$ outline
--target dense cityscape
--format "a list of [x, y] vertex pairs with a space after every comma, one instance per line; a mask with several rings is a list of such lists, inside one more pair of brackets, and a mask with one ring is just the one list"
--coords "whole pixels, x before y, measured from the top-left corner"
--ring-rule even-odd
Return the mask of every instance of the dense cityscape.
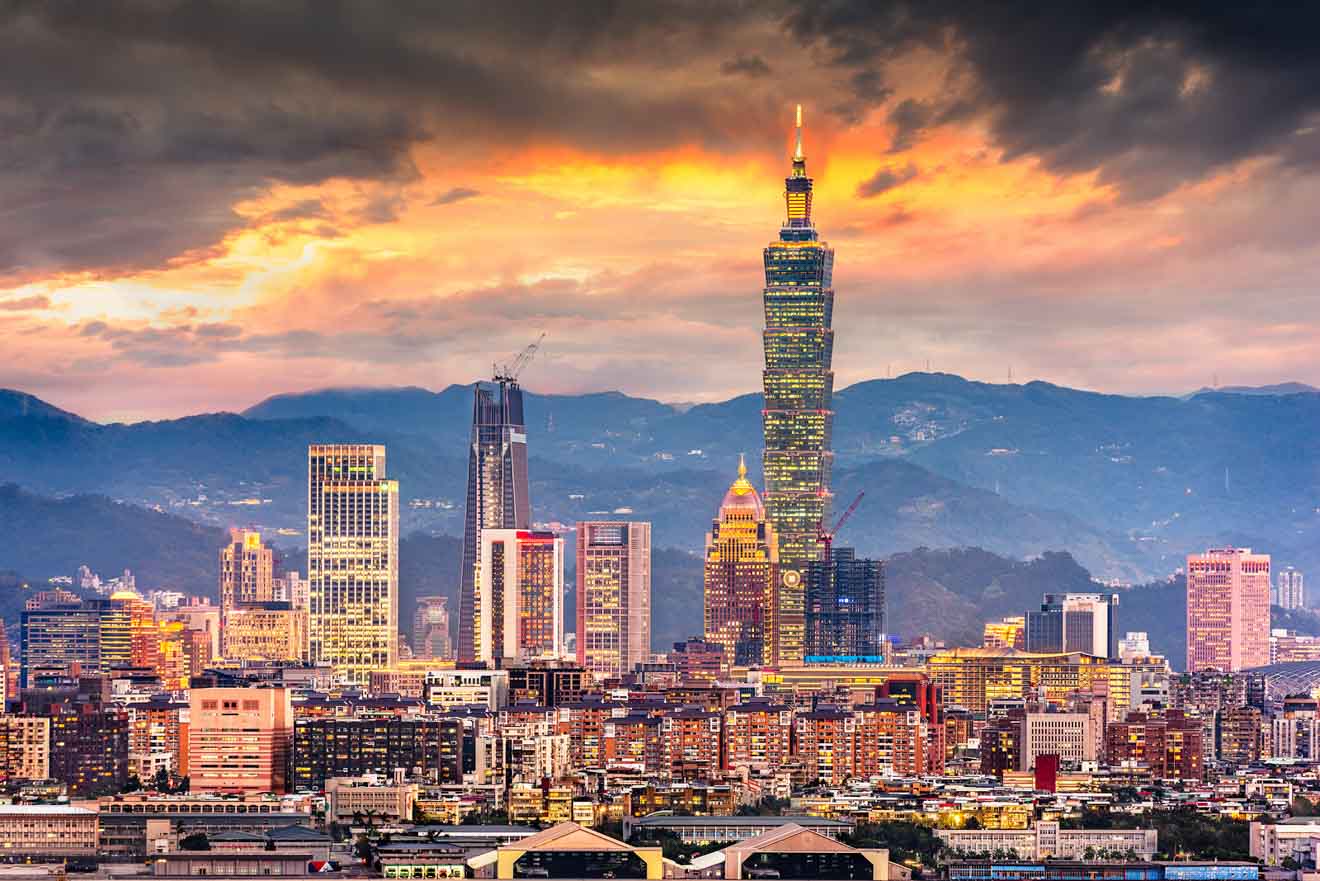
[[[560, 531], [536, 525], [520, 374], [533, 364], [540, 340], [474, 388], [458, 597], [422, 596], [411, 621], [399, 620], [400, 489], [381, 443], [315, 444], [306, 449], [306, 566], [282, 560], [260, 532], [236, 525], [219, 554], [218, 602], [83, 570], [27, 589], [17, 644], [0, 652], [7, 711], [0, 719], [0, 855], [44, 877], [71, 872], [204, 876], [792, 878], [1105, 879], [1229, 881], [1310, 876], [1319, 855], [1320, 638], [1271, 627], [1271, 612], [1305, 607], [1303, 574], [1249, 548], [1186, 549], [1186, 654], [1177, 673], [1113, 591], [1048, 593], [1021, 614], [985, 622], [981, 645], [953, 646], [928, 637], [900, 641], [886, 613], [885, 563], [836, 542], [864, 495], [838, 506], [832, 492], [834, 250], [817, 236], [799, 106], [780, 234], [764, 248], [763, 487], [742, 461], [727, 463], [729, 486], [717, 510], [690, 512], [710, 522], [704, 549], [702, 629], [664, 651], [653, 651], [652, 610], [670, 599], [651, 592], [651, 523], [627, 519], [586, 520]], [[576, 584], [564, 583], [569, 552]]]

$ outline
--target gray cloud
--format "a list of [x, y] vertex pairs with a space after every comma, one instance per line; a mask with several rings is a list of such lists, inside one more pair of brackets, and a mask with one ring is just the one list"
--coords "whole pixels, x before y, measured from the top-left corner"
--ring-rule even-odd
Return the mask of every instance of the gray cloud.
[[[905, 101], [890, 111], [897, 149], [904, 149], [929, 126], [974, 115], [985, 117], [1006, 158], [1037, 155], [1046, 167], [1061, 173], [1100, 170], [1102, 181], [1116, 185], [1129, 198], [1150, 198], [1246, 157], [1271, 154], [1313, 165], [1320, 152], [1294, 135], [1320, 110], [1320, 61], [1308, 38], [1320, 23], [1320, 11], [1307, 7], [1283, 8], [1179, 2], [1154, 6], [1137, 2], [1026, 3], [1012, 7], [938, 0], [876, 4], [860, 0], [795, 3], [788, 26], [806, 44], [827, 47], [834, 67], [864, 74], [913, 46], [954, 50], [954, 77], [939, 96], [925, 102]], [[877, 107], [883, 97], [854, 85], [854, 102]], [[965, 74], [970, 90], [954, 88], [953, 81]]]
[[910, 163], [904, 168], [898, 169], [881, 168], [870, 178], [860, 183], [855, 194], [860, 198], [871, 198], [893, 189], [919, 176], [919, 172], [915, 166]]
[[721, 73], [726, 76], [745, 76], [755, 78], [769, 76], [771, 72], [771, 67], [760, 54], [740, 55], [733, 59], [723, 62], [720, 67]]
[[[205, 253], [244, 222], [231, 207], [278, 182], [311, 185], [333, 178], [385, 182], [392, 194], [417, 177], [409, 154], [420, 141], [458, 134], [464, 148], [513, 147], [541, 138], [618, 152], [695, 142], [723, 150], [780, 147], [786, 87], [808, 93], [849, 125], [881, 110], [896, 129], [890, 150], [906, 150], [930, 127], [975, 117], [984, 120], [1006, 159], [1037, 155], [1046, 168], [1063, 173], [1095, 171], [1130, 199], [1153, 197], [1249, 156], [1274, 155], [1303, 170], [1320, 160], [1320, 56], [1312, 50], [1317, 10], [1176, 2], [1155, 7], [1135, 2], [1025, 3], [1013, 8], [939, 0], [878, 4], [862, 0], [781, 0], [768, 4], [698, 2], [544, 4], [506, 0], [459, 0], [442, 4], [259, 0], [239, 5], [148, 0], [15, 2], [0, 5], [0, 55], [13, 75], [0, 80], [0, 278], [20, 280], [56, 271], [130, 272]], [[921, 98], [896, 101], [887, 66], [915, 47], [953, 56], [950, 76]], [[404, 207], [400, 196], [386, 195], [370, 203], [357, 220], [388, 223]], [[324, 206], [307, 202], [279, 211], [272, 220], [326, 220]], [[726, 74], [718, 78], [684, 76], [694, 64]], [[469, 198], [467, 187], [454, 187], [437, 204]]]
[[456, 186], [436, 196], [430, 204], [433, 206], [441, 206], [448, 205], [476, 197], [480, 195], [480, 191], [468, 187]]

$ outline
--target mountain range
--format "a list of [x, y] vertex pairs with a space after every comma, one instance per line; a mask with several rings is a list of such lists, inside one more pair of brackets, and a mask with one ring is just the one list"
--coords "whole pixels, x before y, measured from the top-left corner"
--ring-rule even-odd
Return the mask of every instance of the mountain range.
[[[1320, 395], [1284, 384], [1274, 393], [1201, 392], [1186, 398], [1105, 395], [1036, 382], [1019, 385], [982, 384], [946, 374], [919, 373], [855, 384], [835, 394], [836, 514], [863, 490], [866, 496], [838, 539], [866, 554], [889, 554], [917, 547], [977, 546], [1017, 559], [1065, 549], [1096, 576], [1135, 583], [1163, 577], [1179, 566], [1186, 551], [1231, 543], [1273, 552], [1277, 563], [1315, 569], [1320, 563]], [[460, 533], [471, 387], [451, 386], [437, 393], [418, 388], [336, 389], [268, 398], [240, 414], [208, 414], [156, 422], [100, 425], [19, 392], [0, 392], [0, 479], [48, 496], [91, 493], [183, 515], [207, 526], [259, 526], [277, 541], [300, 545], [305, 505], [305, 447], [312, 442], [370, 441], [387, 444], [389, 474], [401, 481], [406, 532]], [[719, 403], [680, 407], [614, 392], [582, 395], [526, 395], [534, 516], [539, 522], [565, 524], [587, 517], [622, 516], [653, 521], [656, 546], [697, 551], [741, 451], [758, 468], [760, 396], [748, 394]]]

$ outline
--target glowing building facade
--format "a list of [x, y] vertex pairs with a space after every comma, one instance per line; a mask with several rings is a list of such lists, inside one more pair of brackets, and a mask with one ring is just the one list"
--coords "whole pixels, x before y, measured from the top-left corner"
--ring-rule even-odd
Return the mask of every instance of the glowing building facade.
[[706, 641], [721, 646], [726, 660], [735, 665], [757, 666], [774, 663], [773, 635], [776, 631], [774, 595], [779, 563], [777, 538], [765, 506], [747, 477], [745, 464], [740, 462], [738, 477], [727, 491], [711, 530], [706, 536], [704, 571], [704, 636]]
[[235, 529], [230, 529], [230, 542], [220, 550], [220, 595], [222, 611], [226, 614], [236, 606], [248, 603], [265, 602], [274, 600], [273, 551], [262, 543], [260, 533]]
[[495, 388], [475, 386], [459, 591], [458, 661], [477, 661], [476, 628], [482, 612], [476, 605], [482, 530], [488, 529], [529, 529], [531, 520], [527, 464], [527, 438], [524, 420], [522, 391], [511, 378], [496, 378]]
[[614, 677], [631, 671], [635, 664], [646, 661], [650, 653], [651, 625], [651, 525], [645, 522], [606, 521], [578, 522], [576, 546], [577, 608], [576, 618], [577, 662], [597, 677]]
[[1187, 671], [1210, 670], [1230, 672], [1269, 664], [1270, 608], [1271, 590], [1270, 555], [1253, 554], [1249, 548], [1224, 548], [1188, 556], [1186, 571], [1187, 609]]
[[564, 592], [563, 539], [551, 532], [507, 529], [482, 529], [477, 570], [479, 575], [475, 600], [477, 615], [474, 637], [475, 661], [498, 665], [514, 660], [557, 659], [563, 654], [563, 606]]
[[832, 286], [833, 250], [819, 240], [812, 218], [812, 179], [807, 176], [802, 145], [801, 110], [799, 106], [796, 144], [785, 192], [787, 215], [778, 240], [765, 247], [763, 412], [765, 507], [779, 544], [779, 580], [775, 587], [776, 627], [772, 653], [777, 664], [801, 662], [805, 642], [804, 583], [808, 564], [820, 557], [819, 528], [829, 515], [832, 456]]
[[312, 445], [309, 450], [308, 525], [309, 637], [310, 658], [314, 663], [331, 665], [338, 680], [367, 685], [371, 671], [392, 667], [397, 658], [399, 509], [397, 481], [385, 479], [385, 447], [380, 445]]

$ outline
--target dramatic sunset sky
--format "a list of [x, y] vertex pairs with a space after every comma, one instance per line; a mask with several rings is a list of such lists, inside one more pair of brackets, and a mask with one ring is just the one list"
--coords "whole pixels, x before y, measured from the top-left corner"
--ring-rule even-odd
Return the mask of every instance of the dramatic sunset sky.
[[1211, 383], [1320, 382], [1320, 54], [1313, 49], [1317, 23], [1248, 3], [1213, 12], [1208, 5], [1098, 3], [612, 2], [40, 2], [0, 1], [0, 387], [20, 388], [92, 418], [133, 420], [249, 406], [269, 394], [334, 385], [444, 385], [478, 379], [545, 330], [548, 339], [524, 382], [535, 391], [619, 390], [674, 401], [714, 400], [759, 388], [761, 247], [778, 233], [794, 103], [803, 103], [818, 226], [836, 250], [836, 385], [930, 367], [988, 381], [1038, 379], [1115, 392], [1183, 392]]

